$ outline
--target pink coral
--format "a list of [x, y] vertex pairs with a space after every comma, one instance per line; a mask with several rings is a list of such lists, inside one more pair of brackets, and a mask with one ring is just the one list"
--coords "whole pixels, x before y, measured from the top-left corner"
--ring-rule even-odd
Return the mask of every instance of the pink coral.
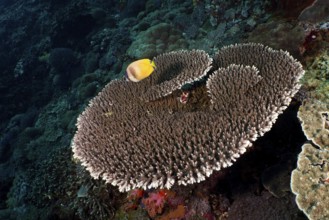
[[144, 190], [140, 189], [134, 189], [129, 192], [127, 196], [127, 204], [125, 204], [124, 208], [126, 211], [131, 210], [136, 210], [138, 207], [139, 202], [141, 198], [142, 198], [144, 194]]
[[185, 104], [187, 103], [189, 95], [189, 92], [187, 91], [186, 91], [182, 92], [182, 94], [180, 96], [180, 100], [179, 98], [180, 103]]
[[144, 194], [144, 190], [140, 189], [133, 189], [135, 190], [131, 190], [128, 194], [127, 199], [130, 200], [137, 200], [143, 197]]
[[161, 214], [163, 210], [166, 200], [166, 196], [167, 194], [165, 190], [160, 190], [156, 192], [149, 193], [148, 198], [144, 198], [142, 199], [142, 203], [144, 204], [147, 211], [150, 217], [154, 217], [158, 214]]

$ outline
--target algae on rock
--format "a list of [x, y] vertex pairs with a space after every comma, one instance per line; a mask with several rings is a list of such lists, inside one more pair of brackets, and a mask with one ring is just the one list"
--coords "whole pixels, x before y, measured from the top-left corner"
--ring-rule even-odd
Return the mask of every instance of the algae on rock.
[[137, 35], [135, 40], [130, 46], [127, 51], [128, 55], [134, 58], [150, 58], [165, 52], [181, 49], [187, 48], [187, 43], [183, 38], [181, 33], [170, 25], [166, 23], [160, 23], [153, 26], [144, 31], [142, 31]]

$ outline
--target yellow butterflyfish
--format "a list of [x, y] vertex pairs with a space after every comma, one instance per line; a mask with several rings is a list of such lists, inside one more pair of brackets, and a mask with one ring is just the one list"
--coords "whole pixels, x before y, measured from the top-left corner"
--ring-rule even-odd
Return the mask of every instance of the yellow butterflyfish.
[[146, 78], [152, 74], [155, 68], [155, 62], [149, 59], [141, 59], [139, 60], [135, 61], [128, 65], [126, 72], [126, 78], [131, 81], [136, 82], [138, 82]]

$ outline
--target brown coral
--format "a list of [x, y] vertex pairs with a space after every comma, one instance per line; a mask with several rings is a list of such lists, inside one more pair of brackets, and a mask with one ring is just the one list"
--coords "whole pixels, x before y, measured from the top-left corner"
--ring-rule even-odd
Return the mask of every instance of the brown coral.
[[329, 195], [329, 182], [327, 182], [329, 179], [329, 151], [326, 149], [318, 149], [310, 144], [305, 144], [302, 151], [298, 157], [298, 167], [292, 172], [291, 181], [291, 187], [292, 191], [296, 194], [296, 202], [298, 206], [309, 218], [314, 220], [327, 219], [329, 218]]
[[329, 104], [321, 101], [312, 99], [307, 99], [300, 108], [298, 114], [298, 118], [301, 120], [304, 133], [306, 135], [307, 139], [312, 140], [315, 144], [324, 149], [329, 150], [329, 128], [327, 127], [328, 123]]
[[[292, 58], [287, 52], [274, 50], [259, 44], [243, 44], [226, 47], [219, 51], [214, 58], [214, 65], [219, 68], [228, 66], [229, 70], [232, 63], [243, 65], [255, 66], [255, 68], [245, 68], [244, 72], [249, 69], [248, 76], [244, 78], [244, 87], [237, 86], [238, 89], [228, 90], [226, 96], [232, 95], [231, 99], [236, 96], [238, 97], [234, 102], [234, 109], [226, 109], [227, 117], [234, 118], [237, 124], [234, 127], [241, 130], [237, 132], [238, 137], [240, 134], [251, 135], [246, 140], [254, 140], [259, 136], [263, 135], [264, 132], [268, 131], [277, 118], [277, 117], [287, 106], [290, 102], [293, 95], [300, 89], [299, 80], [304, 73], [301, 64]], [[231, 80], [228, 84], [239, 83], [240, 78], [234, 76], [230, 76], [235, 80]], [[242, 128], [248, 128], [246, 133]], [[243, 92], [240, 91], [241, 88], [247, 91]], [[256, 74], [260, 75], [258, 78]], [[257, 69], [259, 70], [258, 74]]]
[[153, 74], [148, 78], [142, 82], [146, 87], [148, 87], [146, 91], [141, 97], [143, 100], [148, 101], [154, 100], [170, 94], [174, 91], [181, 88], [185, 84], [193, 82], [200, 79], [205, 76], [211, 67], [212, 60], [206, 52], [199, 50], [186, 51], [182, 50], [177, 52], [171, 52], [160, 55], [155, 58], [154, 61], [156, 65], [156, 68]]
[[[100, 177], [113, 185], [118, 186], [120, 191], [127, 191], [133, 188], [169, 188], [174, 184], [182, 185], [191, 184], [202, 181], [214, 171], [231, 165], [251, 144], [251, 142], [268, 131], [278, 116], [287, 106], [299, 87], [298, 81], [303, 73], [301, 65], [285, 52], [273, 50], [260, 44], [243, 44], [223, 48], [215, 57], [215, 66], [221, 68], [213, 73], [206, 84], [201, 81], [191, 89], [188, 102], [184, 104], [180, 103], [177, 91], [184, 83], [198, 80], [209, 69], [209, 59], [202, 55], [195, 58], [190, 54], [204, 54], [197, 52], [184, 52], [187, 60], [181, 65], [181, 59], [169, 59], [172, 55], [166, 54], [155, 59], [158, 69], [156, 78], [149, 78], [138, 83], [128, 82], [121, 80], [112, 81], [92, 100], [84, 112], [79, 116], [77, 125], [78, 129], [73, 141], [72, 147], [74, 154], [90, 172], [94, 178]], [[173, 70], [173, 76], [166, 75], [172, 71], [161, 67], [167, 65]], [[152, 91], [149, 98], [143, 99], [148, 91]], [[224, 93], [222, 97], [217, 93]], [[181, 66], [177, 69], [172, 67]]]
[[329, 181], [329, 171], [328, 167], [329, 149], [329, 121], [328, 82], [327, 77], [328, 55], [326, 51], [311, 62], [302, 81], [304, 86], [308, 91], [308, 99], [304, 100], [302, 105], [299, 109], [298, 114], [304, 133], [312, 144], [305, 144], [302, 151], [298, 157], [297, 168], [292, 172], [291, 179], [291, 187], [292, 191], [296, 196], [296, 202], [301, 210], [311, 219], [328, 219], [329, 215], [328, 209], [329, 203], [329, 189], [328, 185]]

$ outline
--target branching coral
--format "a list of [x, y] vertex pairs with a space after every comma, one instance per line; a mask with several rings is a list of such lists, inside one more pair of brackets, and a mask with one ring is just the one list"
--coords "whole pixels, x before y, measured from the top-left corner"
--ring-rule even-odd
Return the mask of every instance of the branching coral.
[[[243, 44], [225, 47], [216, 54], [213, 65], [215, 69], [207, 81], [199, 80], [209, 68], [210, 58], [202, 51], [184, 52], [180, 51], [162, 55], [154, 59], [158, 70], [154, 75], [138, 83], [116, 80], [109, 83], [90, 103], [84, 112], [79, 116], [77, 125], [78, 129], [72, 144], [74, 157], [80, 160], [94, 178], [102, 178], [113, 185], [118, 186], [120, 191], [127, 191], [134, 188], [170, 188], [173, 184], [184, 185], [200, 182], [217, 170], [230, 166], [250, 146], [252, 142], [269, 130], [279, 115], [287, 106], [299, 87], [298, 81], [304, 72], [300, 64], [286, 52], [273, 50], [260, 44]], [[177, 92], [184, 83], [199, 81], [190, 89], [187, 103], [181, 104]]]

